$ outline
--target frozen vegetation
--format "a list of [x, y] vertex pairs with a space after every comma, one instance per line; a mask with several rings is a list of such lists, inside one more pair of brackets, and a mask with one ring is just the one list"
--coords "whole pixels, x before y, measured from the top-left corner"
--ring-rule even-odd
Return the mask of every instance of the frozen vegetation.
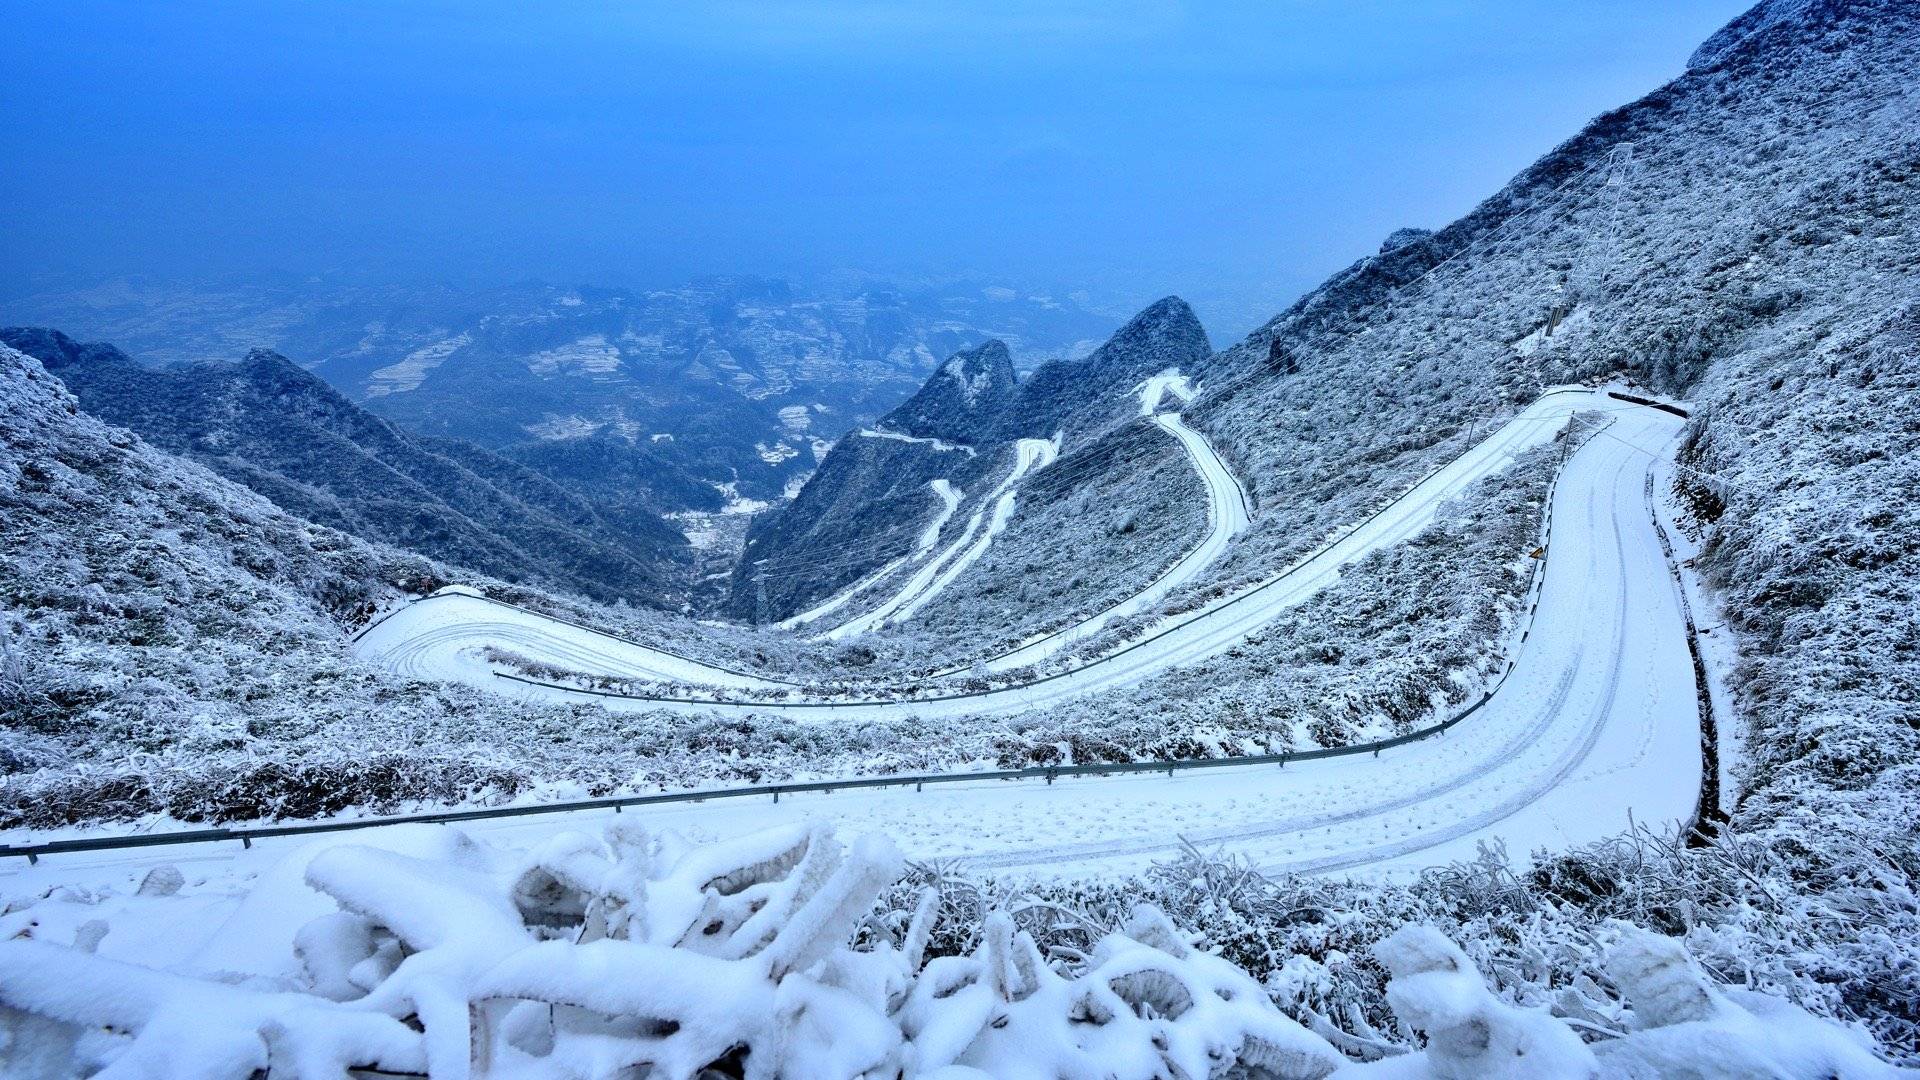
[[[188, 821], [317, 816], [352, 809], [390, 810], [415, 800], [495, 799], [557, 787], [592, 792], [834, 774], [1198, 755], [1300, 745], [1292, 721], [1170, 706], [1195, 684], [1177, 675], [1139, 690], [1090, 698], [1065, 715], [1039, 711], [987, 726], [958, 721], [803, 722], [785, 718], [615, 714], [589, 705], [509, 701], [454, 684], [423, 684], [352, 662], [341, 636], [405, 586], [424, 593], [444, 582], [444, 568], [294, 520], [248, 493], [91, 420], [28, 357], [7, 353], [8, 557], [8, 718], [0, 808], [9, 824], [43, 826], [162, 813]], [[1312, 654], [1334, 618], [1391, 655], [1388, 663], [1347, 664], [1320, 651], [1321, 663], [1283, 673], [1315, 739], [1332, 742], [1366, 731], [1381, 703], [1443, 700], [1463, 693], [1446, 668], [1428, 660], [1404, 669], [1424, 649], [1439, 657], [1472, 656], [1523, 585], [1513, 566], [1536, 530], [1543, 465], [1492, 482], [1459, 505], [1460, 521], [1436, 535], [1469, 536], [1469, 544], [1420, 543], [1356, 568], [1343, 582], [1234, 656], [1216, 661], [1231, 678], [1252, 677], [1262, 657]], [[1428, 602], [1418, 599], [1457, 559], [1485, 576], [1485, 586]], [[635, 611], [624, 620], [603, 611], [603, 626], [654, 641], [687, 644]], [[753, 657], [713, 649], [708, 658], [750, 667]], [[495, 585], [493, 594], [533, 603], [537, 598]], [[547, 602], [547, 611], [566, 618], [584, 613]]]
[[4, 328], [0, 341], [36, 357], [72, 391], [91, 415], [134, 431], [158, 448], [189, 458], [262, 495], [294, 516], [494, 576], [612, 601], [622, 599], [659, 606], [676, 605], [685, 588], [686, 539], [643, 504], [614, 510], [575, 495], [546, 476], [468, 443], [413, 436], [359, 407], [318, 378], [271, 351], [256, 350], [235, 363], [209, 362], [163, 370], [146, 367], [112, 346], [78, 343], [57, 332]]
[[[1718, 982], [1674, 939], [1619, 924], [1571, 942], [1537, 925], [1530, 937], [1553, 948], [1535, 962], [1574, 975], [1549, 1001], [1517, 1000], [1490, 987], [1471, 954], [1431, 925], [1411, 924], [1371, 939], [1352, 959], [1325, 950], [1258, 957], [1251, 970], [1234, 962], [1250, 942], [1186, 932], [1155, 904], [1091, 896], [1072, 906], [990, 893], [907, 866], [886, 839], [867, 835], [844, 845], [823, 827], [783, 827], [704, 847], [622, 822], [599, 834], [564, 832], [524, 850], [503, 850], [440, 826], [389, 833], [381, 846], [322, 840], [287, 861], [239, 903], [208, 905], [172, 866], [150, 871], [133, 897], [68, 894], [0, 915], [0, 1061], [9, 1076], [344, 1077], [352, 1070], [440, 1077], [868, 1077], [1349, 1078], [1755, 1076], [1852, 1080], [1895, 1075], [1861, 1038], [1778, 997]], [[184, 912], [232, 914], [223, 928], [169, 969], [116, 957], [122, 938]], [[1207, 897], [1211, 927], [1270, 884], [1229, 867], [1207, 866], [1181, 891]], [[1384, 995], [1328, 1003], [1325, 991], [1351, 991], [1334, 972], [1358, 965], [1384, 974]]]
[[[734, 615], [771, 624], [910, 554], [942, 514], [936, 547], [963, 530], [1008, 467], [1012, 440], [1064, 434], [1060, 459], [1023, 481], [1016, 511], [980, 559], [905, 626], [832, 644], [573, 603], [461, 573], [494, 595], [739, 668], [819, 683], [901, 686], [902, 674], [976, 659], [1134, 592], [1200, 536], [1203, 499], [1173, 440], [1140, 418], [1129, 388], [1172, 365], [1199, 391], [1181, 413], [1250, 487], [1254, 520], [1206, 577], [1082, 647], [1089, 653], [1130, 641], [1147, 623], [1267, 578], [1455, 457], [1553, 383], [1626, 377], [1693, 406], [1670, 500], [1706, 607], [1697, 618], [1724, 719], [1727, 785], [1692, 836], [1645, 829], [1602, 844], [1483, 856], [1392, 883], [1267, 875], [1225, 852], [1192, 851], [1138, 879], [1018, 884], [908, 864], [871, 834], [841, 847], [816, 830], [704, 848], [629, 831], [501, 850], [442, 831], [335, 845], [304, 864], [297, 922], [247, 940], [269, 967], [133, 966], [187, 903], [247, 892], [233, 879], [16, 893], [0, 927], [4, 1051], [17, 1061], [119, 1063], [120, 1072], [339, 1075], [346, 1067], [563, 1076], [649, 1065], [660, 1075], [999, 1075], [1878, 1076], [1920, 1058], [1920, 773], [1919, 522], [1920, 132], [1911, 74], [1920, 67], [1920, 10], [1895, 0], [1774, 0], [1717, 34], [1673, 84], [1597, 120], [1460, 221], [1434, 232], [1406, 230], [1222, 354], [1182, 328], [1109, 387], [1093, 357], [1014, 381], [1004, 353], [978, 349], [937, 372], [892, 438], [845, 439], [788, 510], [759, 522], [726, 601]], [[1474, 696], [1503, 665], [1557, 452], [1540, 450], [1465, 492], [1426, 530], [1351, 567], [1337, 583], [1221, 654], [1122, 690], [1012, 717], [803, 722], [777, 717], [617, 713], [588, 704], [512, 700], [355, 664], [341, 638], [391, 602], [453, 581], [449, 568], [316, 526], [87, 416], [36, 363], [0, 350], [0, 600], [0, 824], [31, 829], [118, 820], [231, 821], [778, 778], [1019, 764], [1216, 756], [1352, 742], [1410, 729]], [[1185, 326], [1167, 302], [1141, 327]], [[1167, 342], [1203, 355], [1166, 364]]]

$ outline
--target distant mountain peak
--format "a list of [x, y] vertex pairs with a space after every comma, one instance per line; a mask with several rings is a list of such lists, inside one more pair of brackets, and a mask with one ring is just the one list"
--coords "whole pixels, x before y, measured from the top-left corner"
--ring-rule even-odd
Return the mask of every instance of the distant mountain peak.
[[1168, 366], [1197, 363], [1206, 359], [1212, 350], [1204, 328], [1192, 308], [1179, 296], [1168, 296], [1157, 301], [1136, 315], [1089, 358], [1089, 363], [1104, 364], [1116, 358], [1125, 358], [1131, 364], [1136, 357], [1150, 355], [1153, 363]]
[[41, 327], [8, 327], [0, 330], [0, 340], [40, 361], [47, 370], [52, 371], [72, 365], [90, 363], [133, 363], [130, 357], [116, 347], [102, 343], [80, 343], [57, 329]]
[[56, 330], [0, 329], [0, 342], [46, 363], [86, 411], [111, 424], [128, 428], [156, 448], [197, 461], [307, 520], [510, 580], [541, 581], [588, 595], [675, 606], [681, 599], [685, 536], [647, 511], [605, 512], [529, 469], [477, 447], [449, 440], [423, 441], [354, 404], [322, 379], [272, 349], [254, 348], [242, 358], [151, 369], [109, 346], [76, 342]]
[[998, 392], [1012, 386], [1016, 379], [1009, 349], [1002, 341], [994, 339], [974, 348], [955, 353], [941, 368], [941, 375], [955, 383], [968, 409], [990, 402]]
[[1017, 394], [1017, 381], [1008, 347], [997, 339], [956, 352], [943, 363], [912, 398], [883, 417], [880, 425], [904, 434], [970, 444], [990, 436], [998, 419]]

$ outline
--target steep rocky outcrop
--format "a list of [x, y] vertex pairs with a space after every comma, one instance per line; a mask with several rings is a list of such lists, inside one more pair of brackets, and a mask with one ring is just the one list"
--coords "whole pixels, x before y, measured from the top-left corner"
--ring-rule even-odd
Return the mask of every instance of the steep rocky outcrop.
[[884, 430], [969, 444], [991, 438], [1001, 418], [1014, 401], [1017, 391], [1016, 376], [1006, 344], [995, 340], [956, 353], [940, 366], [915, 395], [886, 415], [878, 426]]
[[1166, 297], [1135, 316], [1095, 352], [1081, 359], [1050, 362], [1037, 369], [1021, 386], [1015, 403], [1002, 418], [1000, 438], [1047, 438], [1064, 431], [1068, 450], [1097, 436], [1109, 425], [1139, 415], [1139, 404], [1135, 390], [1143, 380], [1173, 368], [1197, 379], [1213, 352], [1207, 336], [1192, 308], [1178, 297]]

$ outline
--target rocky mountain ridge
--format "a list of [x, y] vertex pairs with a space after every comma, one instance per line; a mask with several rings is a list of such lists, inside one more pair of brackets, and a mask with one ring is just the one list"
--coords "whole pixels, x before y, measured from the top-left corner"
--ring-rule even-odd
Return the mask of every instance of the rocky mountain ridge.
[[[1042, 506], [1072, 491], [1051, 482], [1060, 475], [1089, 490], [1130, 476], [1149, 489], [1172, 470], [1186, 469], [1170, 438], [1145, 434], [1137, 388], [1146, 378], [1174, 369], [1198, 379], [1206, 369], [1212, 352], [1204, 330], [1186, 302], [1169, 296], [1146, 308], [1088, 356], [1045, 363], [1024, 380], [1017, 380], [1007, 350], [999, 341], [956, 353], [911, 398], [872, 427], [840, 440], [792, 503], [755, 522], [732, 583], [729, 610], [738, 617], [761, 620], [782, 618], [887, 564], [909, 549], [932, 515], [945, 512], [949, 523], [964, 523], [975, 507], [965, 500], [992, 490], [994, 478], [1006, 472], [1018, 439], [1057, 439], [1065, 457], [1033, 478]], [[942, 512], [928, 487], [942, 479], [964, 495], [956, 510]], [[1166, 538], [1137, 536], [1137, 548], [1157, 550]]]
[[601, 600], [623, 599], [660, 606], [677, 606], [685, 588], [686, 540], [679, 532], [644, 507], [629, 504], [610, 511], [583, 500], [540, 473], [470, 444], [416, 437], [354, 404], [322, 380], [275, 353], [257, 349], [236, 363], [210, 362], [164, 369], [145, 367], [111, 345], [78, 343], [56, 330], [13, 328], [0, 331], [0, 341], [35, 357], [72, 390], [87, 410], [110, 423], [130, 428], [157, 447], [201, 463], [302, 518], [504, 579], [535, 582]]
[[713, 277], [670, 289], [641, 290], [525, 284], [491, 289], [393, 285], [370, 286], [323, 279], [229, 287], [130, 282], [17, 299], [0, 305], [10, 322], [57, 326], [83, 337], [114, 341], [143, 361], [163, 365], [241, 354], [253, 347], [270, 346], [313, 370], [367, 409], [420, 434], [465, 440], [549, 470], [553, 478], [597, 499], [606, 489], [564, 470], [573, 455], [546, 453], [543, 445], [598, 437], [589, 459], [631, 458], [616, 471], [658, 475], [650, 496], [660, 511], [708, 510], [734, 498], [775, 502], [812, 469], [834, 438], [890, 409], [910, 394], [941, 357], [992, 338], [1006, 341], [1016, 361], [1029, 364], [1084, 348], [1111, 329], [1112, 321], [1065, 300], [992, 286], [900, 287], [866, 284], [835, 291], [802, 289], [777, 280]]

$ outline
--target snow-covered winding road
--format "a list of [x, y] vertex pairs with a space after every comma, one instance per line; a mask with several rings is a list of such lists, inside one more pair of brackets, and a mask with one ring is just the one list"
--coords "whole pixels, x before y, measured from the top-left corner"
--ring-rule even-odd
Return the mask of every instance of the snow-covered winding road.
[[355, 652], [398, 673], [419, 678], [466, 682], [491, 689], [498, 681], [481, 651], [491, 646], [510, 651], [531, 660], [574, 671], [589, 671], [618, 677], [697, 684], [746, 690], [776, 688], [787, 684], [691, 660], [485, 598], [472, 589], [455, 586], [395, 611], [363, 632], [354, 643]]
[[924, 558], [937, 542], [938, 538], [960, 503], [963, 493], [945, 477], [929, 481], [928, 489], [939, 501], [941, 505], [934, 518], [924, 527], [913, 551], [893, 560], [816, 606], [779, 622], [775, 626], [789, 630], [818, 620], [842, 608], [856, 597], [910, 562]]
[[[475, 654], [487, 645], [505, 645], [515, 652], [565, 668], [595, 674], [625, 673], [567, 659], [578, 652], [612, 652], [633, 669], [656, 667], [662, 674], [640, 676], [734, 689], [766, 689], [774, 684], [674, 658], [651, 659], [610, 645], [598, 635], [560, 622], [541, 626], [539, 616], [503, 618], [499, 606], [472, 597], [451, 597], [417, 604], [392, 616], [357, 644], [362, 657], [419, 675], [467, 681], [494, 691], [534, 698], [599, 701], [610, 709], [783, 713], [818, 719], [983, 715], [1019, 712], [1087, 694], [1134, 685], [1158, 673], [1225, 651], [1286, 609], [1304, 601], [1337, 580], [1342, 568], [1372, 551], [1407, 540], [1430, 524], [1442, 503], [1469, 485], [1505, 467], [1520, 453], [1549, 441], [1574, 412], [1599, 408], [1642, 418], [1635, 422], [1678, 426], [1678, 417], [1613, 400], [1600, 391], [1568, 387], [1546, 393], [1486, 439], [1430, 475], [1387, 506], [1296, 565], [1257, 586], [1170, 619], [1130, 646], [1059, 674], [984, 693], [958, 693], [908, 700], [722, 702], [691, 688], [668, 697], [612, 696], [498, 678]], [[1576, 468], [1563, 481], [1577, 486], [1592, 480]]]
[[940, 593], [984, 553], [1012, 516], [1018, 484], [1025, 476], [1052, 463], [1058, 456], [1059, 444], [1058, 440], [1020, 439], [1015, 445], [1015, 460], [1007, 475], [982, 500], [959, 537], [912, 575], [896, 593], [874, 609], [821, 635], [828, 640], [838, 640], [875, 630], [884, 625], [906, 620]]
[[[1536, 613], [1505, 680], [1481, 709], [1445, 735], [1367, 756], [1304, 762], [1278, 768], [1208, 770], [1162, 776], [1064, 780], [1051, 785], [988, 783], [921, 792], [886, 790], [783, 800], [773, 819], [826, 815], [850, 830], [886, 830], [921, 857], [952, 859], [975, 868], [1042, 876], [1133, 870], [1176, 853], [1183, 841], [1244, 855], [1270, 871], [1393, 873], [1474, 855], [1479, 842], [1502, 842], [1516, 855], [1615, 836], [1633, 821], [1660, 827], [1692, 815], [1701, 769], [1694, 680], [1678, 603], [1642, 494], [1648, 470], [1665, 467], [1682, 422], [1675, 416], [1609, 401], [1615, 422], [1570, 457], [1555, 491], [1550, 554], [1539, 580]], [[769, 819], [770, 807], [699, 807], [662, 813], [658, 820], [721, 834]]]
[[[1141, 591], [1111, 607], [1070, 626], [1033, 638], [1011, 651], [988, 659], [979, 666], [990, 672], [1012, 671], [1037, 663], [1096, 633], [1117, 619], [1143, 612], [1178, 588], [1194, 580], [1225, 552], [1231, 539], [1250, 526], [1250, 517], [1245, 490], [1205, 437], [1187, 426], [1178, 412], [1158, 412], [1162, 400], [1169, 394], [1186, 403], [1196, 395], [1190, 381], [1175, 368], [1150, 378], [1135, 388], [1141, 403], [1141, 413], [1178, 440], [1205, 488], [1208, 502], [1208, 529], [1202, 540]], [[971, 670], [969, 665], [942, 674], [954, 674]]]
[[[844, 833], [885, 832], [918, 858], [947, 860], [994, 873], [1042, 877], [1128, 872], [1173, 854], [1186, 842], [1239, 854], [1268, 870], [1395, 875], [1474, 854], [1478, 843], [1500, 842], [1516, 855], [1617, 835], [1631, 820], [1658, 827], [1690, 816], [1701, 770], [1694, 683], [1678, 601], [1644, 502], [1645, 477], [1666, 470], [1682, 422], [1674, 416], [1581, 394], [1533, 409], [1532, 426], [1554, 430], [1569, 408], [1605, 408], [1615, 421], [1569, 458], [1554, 492], [1550, 553], [1538, 580], [1537, 609], [1503, 683], [1482, 708], [1446, 734], [1367, 756], [1300, 762], [1283, 767], [1200, 769], [1179, 774], [1067, 779], [1051, 784], [985, 781], [926, 788], [860, 789], [768, 800], [731, 800], [649, 808], [638, 813], [649, 830], [676, 830], [697, 839], [724, 838], [794, 820], [831, 819]], [[226, 900], [209, 896], [205, 927], [238, 903], [247, 877], [289, 854], [337, 843], [380, 843], [384, 828], [320, 840], [273, 837], [244, 852], [231, 844], [52, 856], [20, 874], [16, 885], [134, 881], [145, 866], [175, 862], [189, 875], [236, 883]], [[462, 829], [507, 848], [523, 848], [559, 831], [594, 829], [611, 811], [470, 822]], [[1484, 473], [1520, 445], [1539, 441], [1523, 423], [1456, 463], [1462, 473]], [[1416, 508], [1398, 505], [1353, 533], [1382, 538], [1415, 527]]]

